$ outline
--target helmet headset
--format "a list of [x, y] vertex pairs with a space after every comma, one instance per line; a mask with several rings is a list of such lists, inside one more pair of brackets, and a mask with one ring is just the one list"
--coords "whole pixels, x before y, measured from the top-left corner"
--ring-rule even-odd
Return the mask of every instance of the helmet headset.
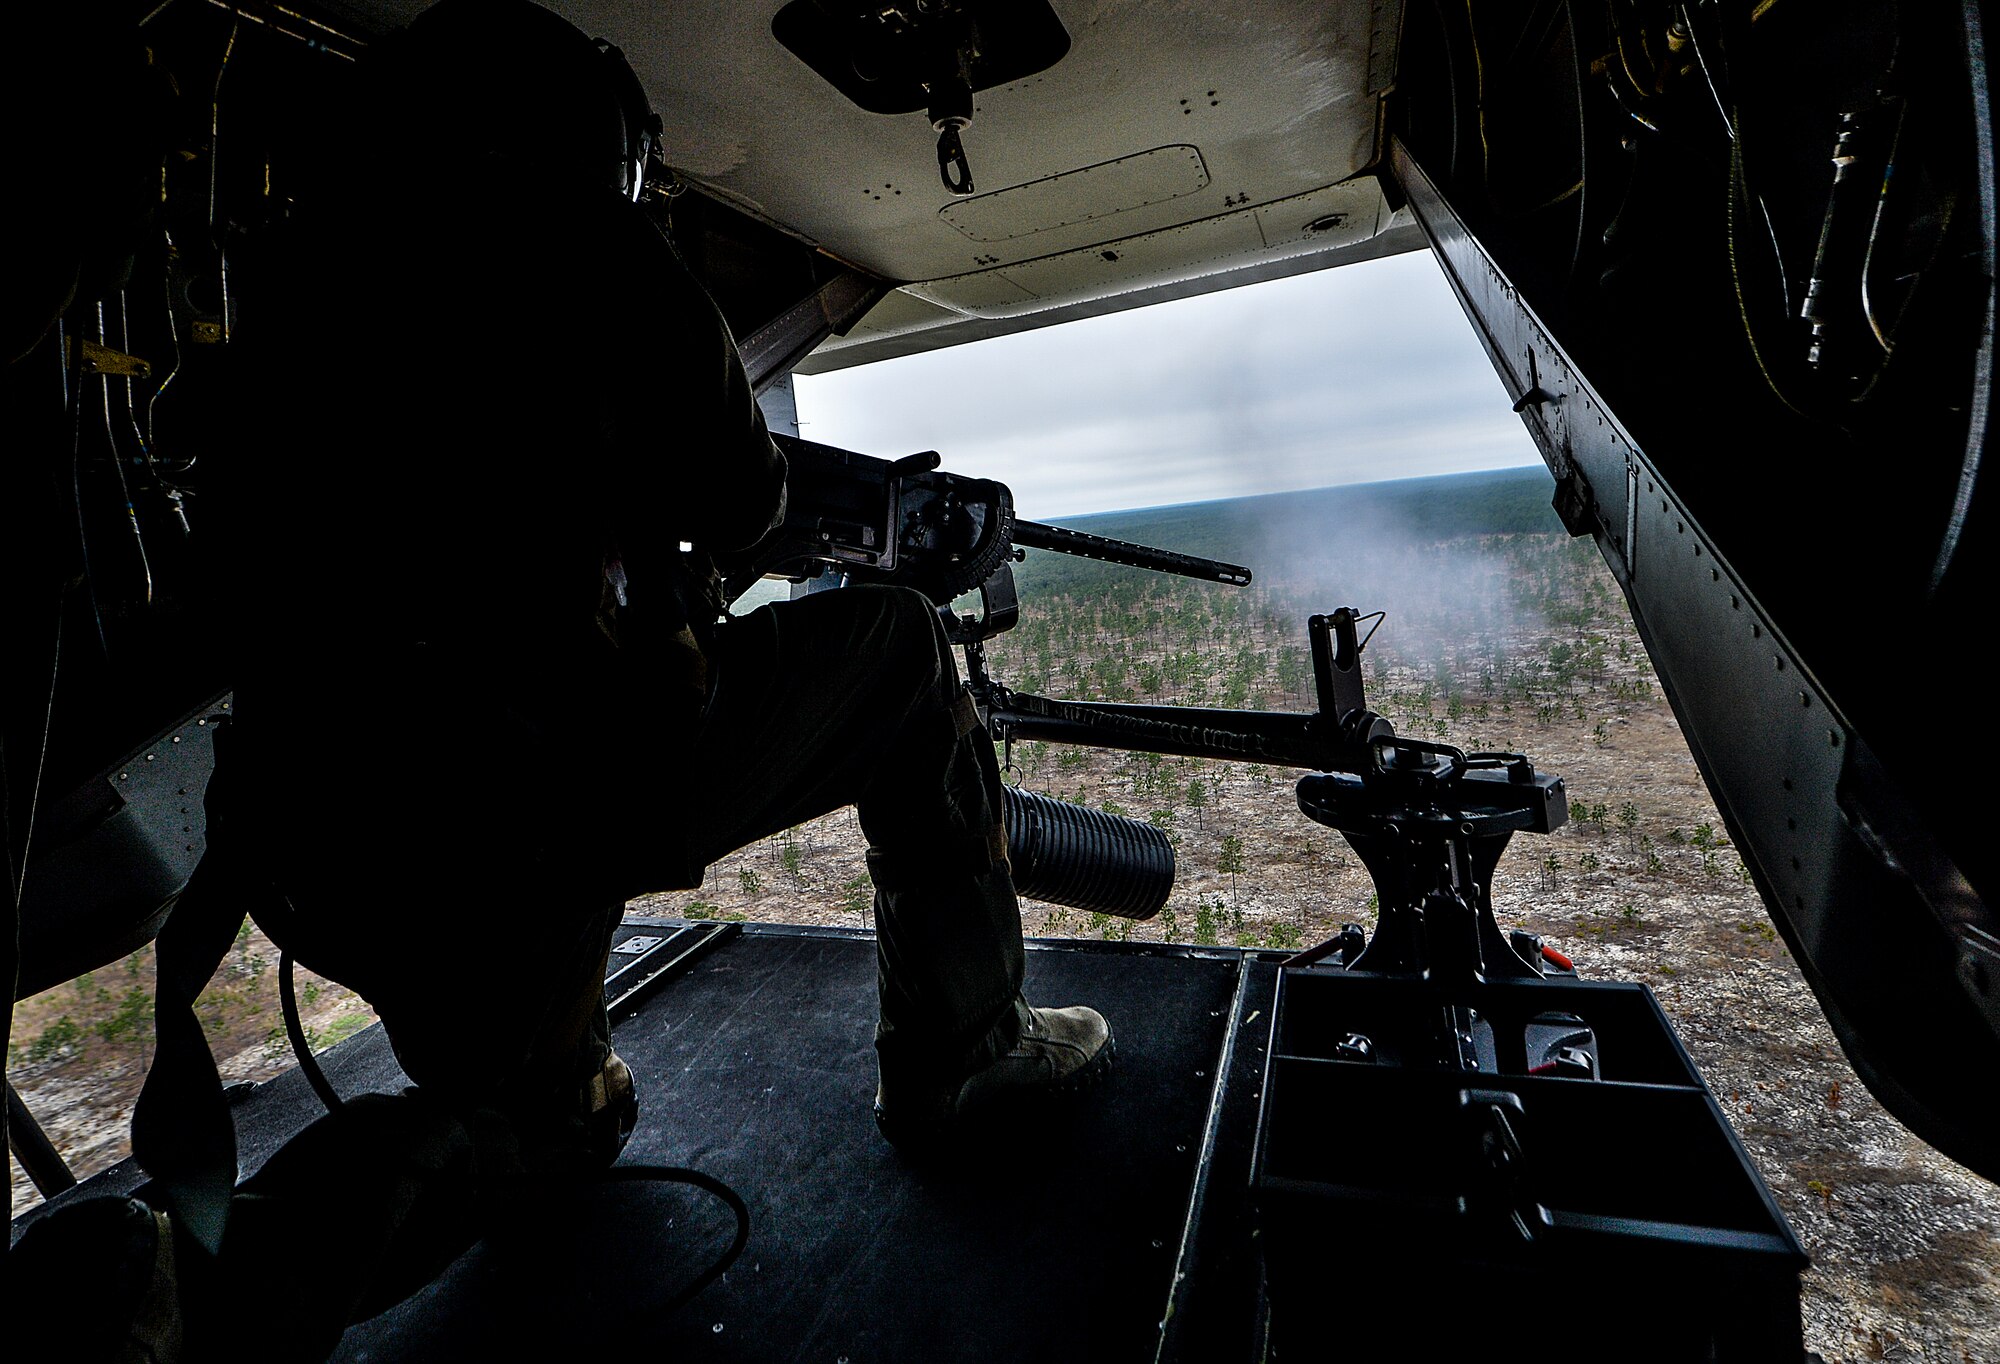
[[605, 39], [591, 39], [568, 21], [526, 0], [440, 0], [369, 55], [378, 60], [375, 111], [390, 160], [413, 157], [412, 171], [422, 174], [436, 135], [453, 137], [483, 171], [541, 182], [558, 193], [604, 186], [631, 203], [642, 197], [649, 166], [660, 158], [662, 125], [622, 50]]
[[605, 59], [613, 95], [618, 100], [624, 151], [618, 170], [617, 188], [622, 196], [636, 204], [644, 190], [648, 165], [661, 155], [662, 120], [650, 107], [644, 89], [620, 48], [603, 38], [595, 39], [595, 46]]

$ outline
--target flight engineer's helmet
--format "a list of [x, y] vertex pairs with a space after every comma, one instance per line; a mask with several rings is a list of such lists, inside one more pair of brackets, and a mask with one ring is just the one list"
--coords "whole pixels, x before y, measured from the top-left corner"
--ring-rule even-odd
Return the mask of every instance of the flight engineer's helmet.
[[528, 192], [604, 186], [632, 202], [640, 198], [649, 164], [659, 156], [661, 123], [622, 50], [603, 39], [592, 39], [570, 22], [526, 0], [440, 0], [370, 55], [378, 60], [369, 100], [378, 135], [397, 141], [409, 155], [443, 177], [446, 193], [464, 191], [468, 180], [499, 179], [484, 187], [505, 197], [511, 187]]

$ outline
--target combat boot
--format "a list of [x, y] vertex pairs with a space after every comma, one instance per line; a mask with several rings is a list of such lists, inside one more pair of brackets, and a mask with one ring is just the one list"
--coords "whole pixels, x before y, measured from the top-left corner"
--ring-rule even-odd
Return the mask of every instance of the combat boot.
[[62, 1359], [84, 1364], [179, 1364], [185, 1357], [184, 1284], [172, 1225], [168, 1216], [136, 1198], [98, 1196], [55, 1208], [30, 1225], [7, 1255], [6, 1273], [11, 1298], [6, 1339], [22, 1359]]
[[1015, 1007], [1021, 1031], [1013, 1047], [970, 1076], [952, 1080], [912, 1073], [886, 1060], [882, 1066], [873, 1110], [884, 1137], [907, 1154], [920, 1155], [945, 1145], [978, 1116], [1086, 1089], [1102, 1078], [1111, 1066], [1115, 1045], [1106, 1019], [1089, 1007], [1035, 1008], [1017, 1000]]
[[639, 1110], [636, 1086], [629, 1067], [615, 1051], [609, 1053], [600, 1070], [584, 1084], [582, 1094], [584, 1108], [585, 1160], [593, 1167], [607, 1166], [614, 1162], [629, 1140], [636, 1126]]

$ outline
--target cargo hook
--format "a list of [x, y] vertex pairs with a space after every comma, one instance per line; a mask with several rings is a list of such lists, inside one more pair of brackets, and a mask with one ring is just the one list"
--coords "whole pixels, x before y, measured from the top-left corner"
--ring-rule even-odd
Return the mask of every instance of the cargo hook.
[[963, 24], [939, 51], [940, 67], [926, 84], [929, 97], [928, 119], [939, 136], [938, 157], [941, 178], [946, 191], [958, 197], [973, 193], [973, 180], [959, 134], [971, 124], [975, 110], [972, 83], [972, 66], [977, 54], [978, 40], [969, 23]]
[[942, 129], [938, 144], [938, 158], [942, 182], [947, 191], [956, 196], [971, 195], [974, 191], [974, 185], [957, 126], [948, 124]]

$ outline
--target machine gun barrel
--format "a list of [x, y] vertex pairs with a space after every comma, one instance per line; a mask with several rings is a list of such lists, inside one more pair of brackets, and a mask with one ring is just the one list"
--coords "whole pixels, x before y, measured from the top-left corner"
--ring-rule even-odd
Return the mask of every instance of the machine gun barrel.
[[1031, 521], [1017, 520], [1013, 528], [1013, 544], [1237, 586], [1249, 585], [1253, 576], [1248, 567], [1141, 545]]
[[987, 723], [997, 737], [1250, 762], [1328, 772], [1363, 773], [1375, 766], [1374, 744], [1394, 738], [1393, 727], [1367, 707], [1359, 669], [1361, 615], [1349, 607], [1307, 620], [1321, 709], [1311, 713], [1237, 710], [1168, 705], [1074, 701], [1012, 691], [985, 673], [983, 651], [968, 651], [969, 682]]
[[1232, 761], [1248, 761], [1313, 770], [1360, 770], [1367, 750], [1343, 751], [1336, 728], [1316, 715], [1123, 703], [1073, 702], [995, 688], [987, 692], [987, 723], [997, 737]]

